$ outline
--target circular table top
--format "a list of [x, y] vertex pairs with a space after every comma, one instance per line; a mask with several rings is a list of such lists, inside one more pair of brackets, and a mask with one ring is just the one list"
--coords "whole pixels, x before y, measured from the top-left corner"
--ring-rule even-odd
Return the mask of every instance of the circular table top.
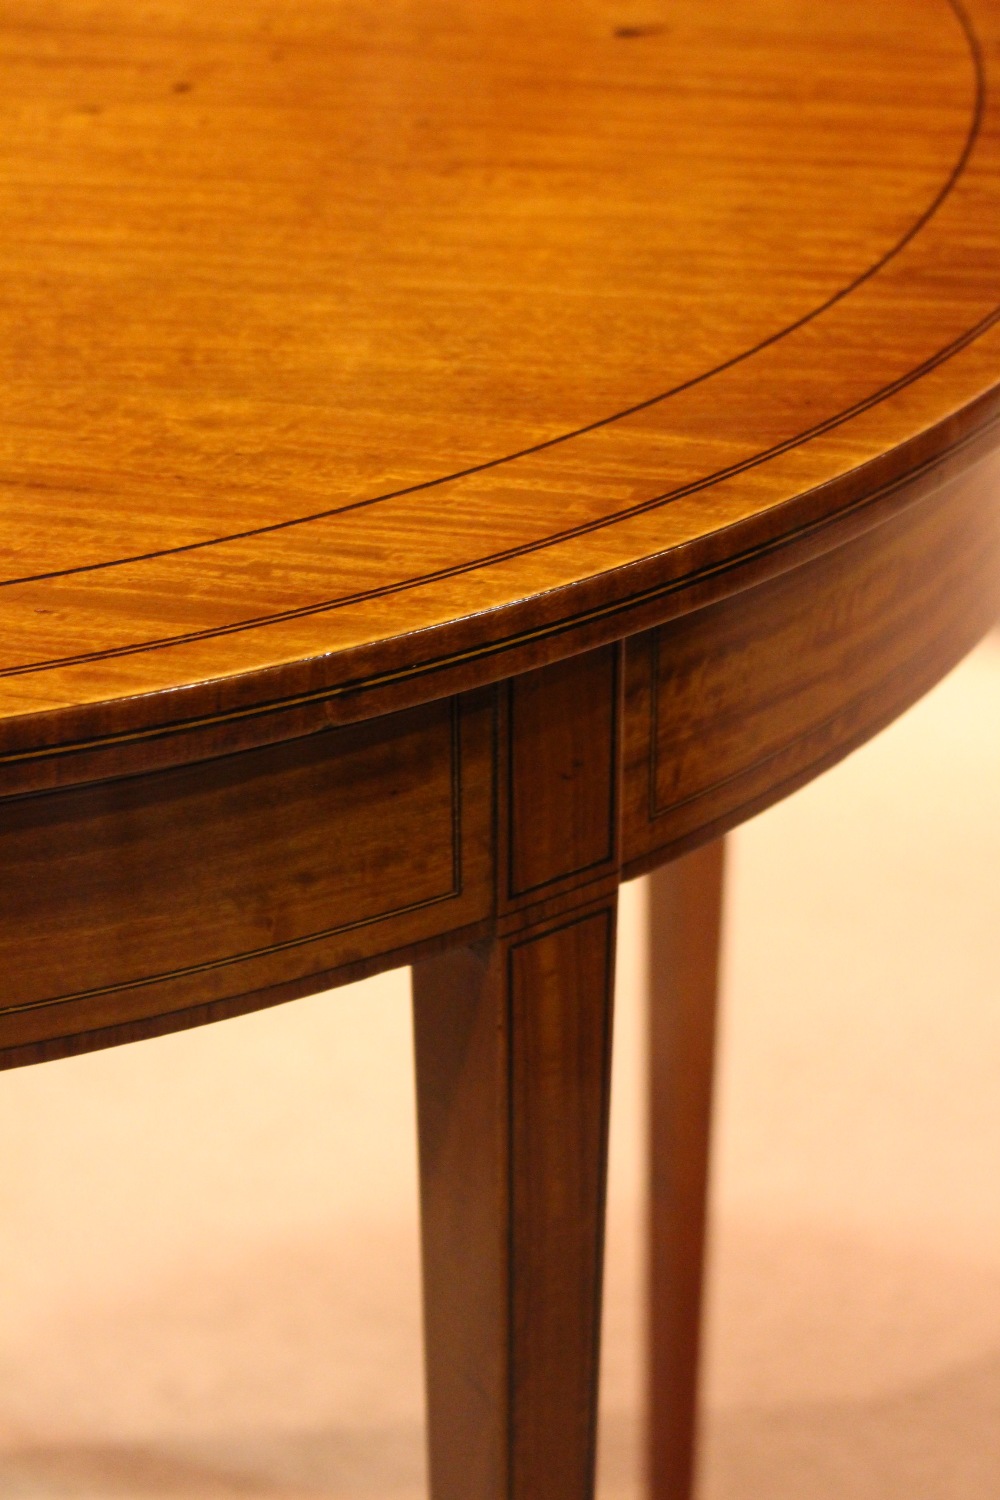
[[2, 333], [0, 337], [0, 751], [9, 756], [351, 688], [422, 670], [460, 659], [494, 672], [502, 647], [532, 634], [558, 655], [560, 633], [585, 615], [713, 576], [765, 543], [788, 540], [983, 433], [1000, 409], [1000, 122], [995, 96], [1000, 10], [988, 0], [811, 0], [548, 0], [258, 0], [223, 8], [183, 0], [10, 0], [0, 21]]

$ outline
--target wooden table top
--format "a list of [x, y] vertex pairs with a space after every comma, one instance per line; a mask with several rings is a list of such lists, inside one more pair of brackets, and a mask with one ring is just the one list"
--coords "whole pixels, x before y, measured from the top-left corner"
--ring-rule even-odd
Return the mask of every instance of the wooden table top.
[[1000, 408], [1000, 7], [987, 0], [811, 0], [670, 0], [253, 0], [226, 8], [179, 0], [9, 0], [0, 23], [2, 331], [0, 335], [0, 748], [7, 760], [340, 694], [355, 705], [377, 687], [410, 680], [412, 699], [504, 674], [517, 643], [534, 642], [535, 662], [564, 653], [572, 628], [606, 619], [622, 635], [637, 601], [710, 598], [739, 560], [796, 542], [947, 453], [980, 451]]

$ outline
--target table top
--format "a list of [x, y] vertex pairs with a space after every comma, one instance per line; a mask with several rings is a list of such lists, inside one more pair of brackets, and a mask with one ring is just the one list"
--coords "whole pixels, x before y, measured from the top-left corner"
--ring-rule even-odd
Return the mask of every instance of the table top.
[[0, 21], [2, 264], [0, 539], [0, 750], [8, 759], [323, 695], [364, 694], [407, 677], [430, 699], [457, 662], [467, 683], [502, 675], [513, 644], [534, 640], [540, 661], [558, 656], [574, 623], [614, 613], [623, 634], [636, 599], [708, 597], [736, 560], [795, 540], [949, 451], [981, 447], [1000, 407], [1000, 117], [995, 96], [1000, 9], [988, 0], [820, 0], [794, 7], [777, 0], [462, 0], [253, 0], [234, 8], [176, 0], [10, 0]]

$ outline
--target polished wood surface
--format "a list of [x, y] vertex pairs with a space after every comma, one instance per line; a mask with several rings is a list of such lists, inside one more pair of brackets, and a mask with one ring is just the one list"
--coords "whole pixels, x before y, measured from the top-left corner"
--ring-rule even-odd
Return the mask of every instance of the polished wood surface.
[[596, 1431], [598, 1355], [610, 1046], [610, 1010], [615, 911], [613, 901], [510, 941], [462, 949], [423, 961], [414, 968], [415, 1025], [420, 1134], [425, 1324], [431, 1493], [435, 1500], [530, 1500], [539, 1495], [575, 1500], [592, 1492]]
[[273, 0], [236, 7], [14, 0], [0, 21], [4, 307], [0, 631], [0, 753], [23, 755], [290, 704], [355, 716], [402, 694], [429, 697], [625, 631], [642, 603], [675, 614], [698, 581], [737, 588], [739, 562], [778, 546], [790, 564], [803, 533], [857, 505], [878, 511], [878, 491], [978, 434], [995, 419], [1000, 341], [1000, 142], [992, 83], [1000, 20], [990, 0], [823, 0], [794, 10], [770, 0], [733, 8], [721, 0], [445, 3]]
[[689, 1500], [694, 1488], [711, 1115], [723, 897], [724, 843], [718, 839], [653, 872], [649, 889], [649, 1185], [647, 1257], [648, 1295], [646, 1449], [648, 1490], [651, 1500]]
[[[526, 763], [575, 759], [575, 701], [604, 692], [611, 640], [624, 638], [623, 784], [578, 807], [570, 837], [583, 864], [635, 873], [724, 830], [858, 744], [942, 675], [1000, 611], [996, 435], [1000, 337], [986, 303], [1000, 291], [994, 208], [996, 135], [988, 87], [1000, 21], [993, 6], [930, 0], [788, 9], [757, 0], [735, 22], [711, 2], [632, 22], [621, 7], [390, 6], [370, 15], [336, 2], [209, 13], [174, 0], [153, 11], [64, 3], [6, 9], [0, 63], [13, 116], [0, 144], [10, 294], [0, 376], [5, 402], [0, 611], [0, 790], [4, 803], [0, 1050], [11, 1063], [153, 1032], [285, 998], [486, 930], [514, 893], [545, 883], [559, 851], [496, 841], [494, 818], [546, 822], [529, 777], [515, 798], [499, 743], [509, 719], [523, 724]], [[531, 728], [549, 688], [529, 673], [579, 656], [545, 736]], [[145, 612], [163, 609], [173, 623], [146, 638]]]
[[[1000, 613], [1000, 512], [992, 468], [982, 463], [953, 476], [870, 531], [756, 587], [636, 637], [458, 697], [263, 747], [6, 799], [0, 816], [0, 1065], [27, 1062], [215, 1019], [407, 962], [441, 943], [484, 937], [528, 902], [549, 909], [576, 886], [637, 874], [725, 830], [836, 760], [899, 713], [953, 664]], [[579, 774], [597, 756], [586, 784]]]
[[938, 473], [934, 490], [921, 496], [919, 482], [909, 488], [910, 505], [890, 520], [787, 573], [629, 641], [626, 731], [625, 829], [627, 869], [635, 874], [736, 824], [806, 781], [889, 722], [948, 671], [1000, 615], [1000, 465], [987, 461], [948, 481]]
[[[536, 6], [521, 0], [272, 0], [231, 7], [13, 0], [0, 15], [0, 262], [0, 974], [0, 1067], [23, 1064], [221, 1018], [405, 963], [415, 963], [434, 1500], [453, 1494], [467, 1443], [476, 1454], [476, 1500], [587, 1499], [592, 1473], [612, 918], [619, 881], [709, 842], [861, 743], [941, 677], [1000, 613], [1000, 11], [988, 0], [825, 0], [791, 8], [777, 0], [591, 0]], [[677, 1134], [691, 1144], [690, 1223], [664, 1242], [676, 1304], [697, 1273], [708, 1010], [689, 1026], [668, 973], [663, 1025], [687, 1046], [703, 1084]], [[674, 1500], [687, 1482], [693, 1359], [689, 1318], [685, 1368], [673, 1371]], [[490, 1422], [462, 1383], [454, 1360], [480, 1361]], [[451, 1268], [470, 1256], [483, 1283], [457, 1290]], [[461, 1327], [441, 1301], [462, 1290]]]
[[500, 759], [505, 771], [498, 823], [499, 866], [508, 873], [492, 938], [419, 961], [413, 969], [421, 1187], [430, 1476], [433, 1500], [581, 1500], [593, 1491], [616, 911], [620, 852], [614, 829], [620, 774], [621, 697], [620, 648], [607, 649], [534, 671], [510, 685], [500, 724]]

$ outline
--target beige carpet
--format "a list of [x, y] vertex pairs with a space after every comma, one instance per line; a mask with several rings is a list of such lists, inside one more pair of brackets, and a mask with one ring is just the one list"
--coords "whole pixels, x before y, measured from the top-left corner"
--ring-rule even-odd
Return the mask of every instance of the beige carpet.
[[[992, 639], [907, 718], [836, 771], [739, 832], [732, 844], [701, 1500], [987, 1500], [1000, 1495], [1000, 643]], [[393, 976], [212, 1029], [0, 1077], [0, 1495], [5, 1500], [224, 1500], [414, 1500], [423, 1493], [412, 1093], [405, 976]], [[640, 1195], [640, 889], [632, 890], [623, 917], [615, 1089], [600, 1490], [603, 1500], [638, 1497]]]

